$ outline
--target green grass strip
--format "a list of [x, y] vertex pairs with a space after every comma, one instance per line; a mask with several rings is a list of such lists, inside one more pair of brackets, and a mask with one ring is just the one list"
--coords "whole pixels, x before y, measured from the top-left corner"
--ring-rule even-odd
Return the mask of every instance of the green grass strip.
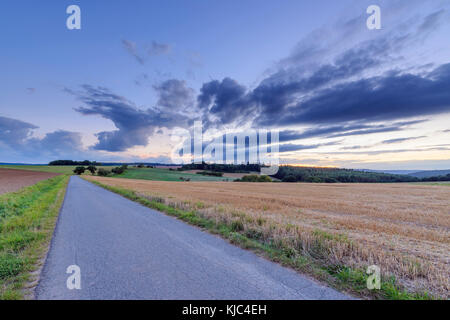
[[69, 175], [60, 175], [25, 188], [17, 192], [0, 195], [0, 300], [32, 298], [32, 289], [34, 279], [33, 272], [40, 268], [41, 259], [45, 256], [64, 197], [67, 184], [69, 179]]

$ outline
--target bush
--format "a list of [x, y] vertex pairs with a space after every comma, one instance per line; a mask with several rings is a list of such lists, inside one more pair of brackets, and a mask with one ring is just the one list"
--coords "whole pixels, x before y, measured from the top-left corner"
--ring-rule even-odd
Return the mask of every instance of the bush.
[[258, 176], [260, 175], [246, 175], [239, 179], [238, 179], [234, 181], [243, 182], [272, 182], [272, 179], [269, 177], [264, 175]]
[[260, 177], [259, 175], [259, 181], [257, 182], [272, 182], [272, 180], [269, 176], [265, 175], [261, 175]]
[[84, 168], [86, 167], [84, 167], [78, 166], [80, 167], [76, 167], [73, 171], [75, 174], [80, 175], [84, 173], [86, 169]]
[[97, 173], [98, 176], [108, 176], [111, 172], [111, 171], [101, 168], [100, 168]]

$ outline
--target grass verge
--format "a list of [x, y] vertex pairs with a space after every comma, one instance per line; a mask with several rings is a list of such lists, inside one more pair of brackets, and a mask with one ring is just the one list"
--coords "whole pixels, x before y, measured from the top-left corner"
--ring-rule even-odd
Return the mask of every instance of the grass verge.
[[[133, 191], [121, 188], [109, 186], [96, 181], [88, 180], [99, 186], [116, 193], [150, 208], [158, 210], [188, 223], [202, 228], [212, 233], [217, 234], [234, 244], [243, 248], [248, 249], [273, 261], [292, 268], [300, 272], [308, 274], [319, 280], [324, 282], [337, 289], [354, 295], [361, 298], [378, 299], [411, 300], [434, 299], [431, 295], [425, 292], [411, 293], [401, 287], [394, 277], [382, 278], [380, 290], [368, 290], [366, 285], [368, 277], [364, 269], [331, 263], [327, 257], [328, 252], [327, 243], [331, 241], [352, 245], [345, 236], [336, 236], [320, 230], [314, 231], [314, 241], [308, 244], [308, 251], [298, 249], [289, 240], [285, 241], [277, 239], [267, 239], [256, 229], [244, 228], [245, 220], [251, 218], [242, 213], [237, 214], [238, 219], [234, 221], [214, 218], [202, 214], [203, 204], [197, 202], [193, 207], [188, 208], [175, 203], [166, 203], [165, 198], [142, 196]], [[254, 221], [258, 224], [263, 224], [265, 221]]]
[[67, 184], [69, 179], [69, 175], [60, 175], [25, 188], [17, 192], [0, 195], [0, 300], [10, 300], [32, 298], [32, 290], [36, 280], [36, 272], [39, 268], [42, 260], [46, 253], [55, 225], [58, 214], [63, 201]]

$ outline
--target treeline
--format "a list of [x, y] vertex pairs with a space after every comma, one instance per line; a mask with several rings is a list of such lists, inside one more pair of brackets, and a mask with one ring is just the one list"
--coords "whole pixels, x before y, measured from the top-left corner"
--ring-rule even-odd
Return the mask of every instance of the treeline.
[[144, 167], [165, 166], [173, 166], [173, 164], [150, 163], [134, 163], [112, 162], [105, 162], [101, 163], [94, 161], [84, 160], [84, 161], [62, 160], [54, 160], [56, 161], [52, 161], [47, 165], [52, 166], [87, 166], [91, 165], [98, 166], [115, 166], [128, 165], [132, 166], [132, 165], [140, 167]]
[[421, 180], [426, 182], [441, 181], [450, 181], [450, 174], [445, 175], [437, 176], [422, 178]]
[[314, 182], [318, 183], [322, 182], [329, 183], [335, 183], [339, 182], [346, 183], [354, 182], [369, 183], [410, 182], [417, 182], [422, 180], [415, 177], [404, 175], [398, 175], [382, 173], [358, 171], [349, 169], [327, 168], [304, 167], [286, 166], [281, 166], [278, 171], [273, 177], [281, 180], [284, 182]]
[[234, 173], [241, 173], [260, 172], [261, 168], [261, 164], [241, 164], [237, 165], [233, 164], [210, 164], [204, 162], [196, 164], [195, 163], [183, 165], [182, 167], [178, 169], [179, 171], [192, 170], [202, 170], [215, 172]]
[[128, 169], [128, 165], [122, 165], [119, 167], [112, 168], [111, 170], [107, 170], [103, 168], [99, 168], [99, 170], [96, 166], [92, 165], [90, 165], [86, 168], [83, 166], [77, 166], [73, 171], [75, 174], [80, 175], [86, 172], [86, 171], [90, 171], [91, 175], [95, 175], [97, 173], [98, 176], [104, 176], [104, 177], [108, 176], [112, 174], [119, 175], [123, 173]]
[[52, 166], [97, 166], [102, 166], [102, 164], [95, 161], [84, 160], [84, 161], [63, 160], [54, 160], [56, 161], [52, 161], [47, 165]]
[[214, 171], [210, 172], [206, 171], [199, 171], [201, 172], [197, 172], [197, 174], [206, 176], [210, 176], [221, 177], [223, 176], [224, 172], [218, 172]]

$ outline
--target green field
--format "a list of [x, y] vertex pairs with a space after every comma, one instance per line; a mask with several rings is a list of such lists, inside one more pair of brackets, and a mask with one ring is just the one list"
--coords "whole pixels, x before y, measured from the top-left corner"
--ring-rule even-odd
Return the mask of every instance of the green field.
[[197, 174], [187, 173], [176, 171], [172, 171], [168, 169], [152, 168], [129, 168], [122, 174], [115, 177], [121, 178], [134, 179], [152, 180], [161, 181], [181, 181], [180, 177], [183, 177], [185, 179], [190, 179], [190, 181], [231, 181], [234, 179], [230, 178], [206, 176]]
[[[168, 169], [156, 168], [128, 168], [124, 174], [113, 176], [120, 178], [166, 181], [181, 181], [180, 177], [194, 181], [231, 181], [234, 179], [229, 178], [206, 176], [196, 174], [179, 172], [180, 171], [172, 171]], [[63, 166], [21, 165], [0, 165], [0, 168], [27, 170], [35, 171], [59, 173], [64, 174], [73, 174], [73, 171], [76, 166]], [[104, 168], [107, 170], [111, 170], [115, 166], [99, 166], [96, 168]], [[84, 174], [91, 175], [87, 170]]]
[[63, 201], [68, 179], [68, 175], [61, 175], [42, 181], [34, 185], [24, 188], [17, 192], [0, 195], [0, 300], [31, 298], [30, 294], [29, 283], [36, 280], [35, 272], [39, 267], [39, 263], [47, 251], [61, 205]]
[[450, 182], [446, 181], [434, 181], [432, 182], [423, 182], [411, 183], [414, 184], [422, 185], [437, 186], [450, 186]]
[[[0, 168], [14, 169], [27, 170], [33, 171], [48, 172], [64, 174], [73, 174], [73, 170], [74, 170], [76, 166], [53, 166], [33, 165], [0, 165]], [[105, 168], [109, 170], [113, 168], [114, 167], [108, 166], [99, 166], [96, 168]], [[86, 174], [90, 175], [90, 173], [86, 171], [85, 175]]]

